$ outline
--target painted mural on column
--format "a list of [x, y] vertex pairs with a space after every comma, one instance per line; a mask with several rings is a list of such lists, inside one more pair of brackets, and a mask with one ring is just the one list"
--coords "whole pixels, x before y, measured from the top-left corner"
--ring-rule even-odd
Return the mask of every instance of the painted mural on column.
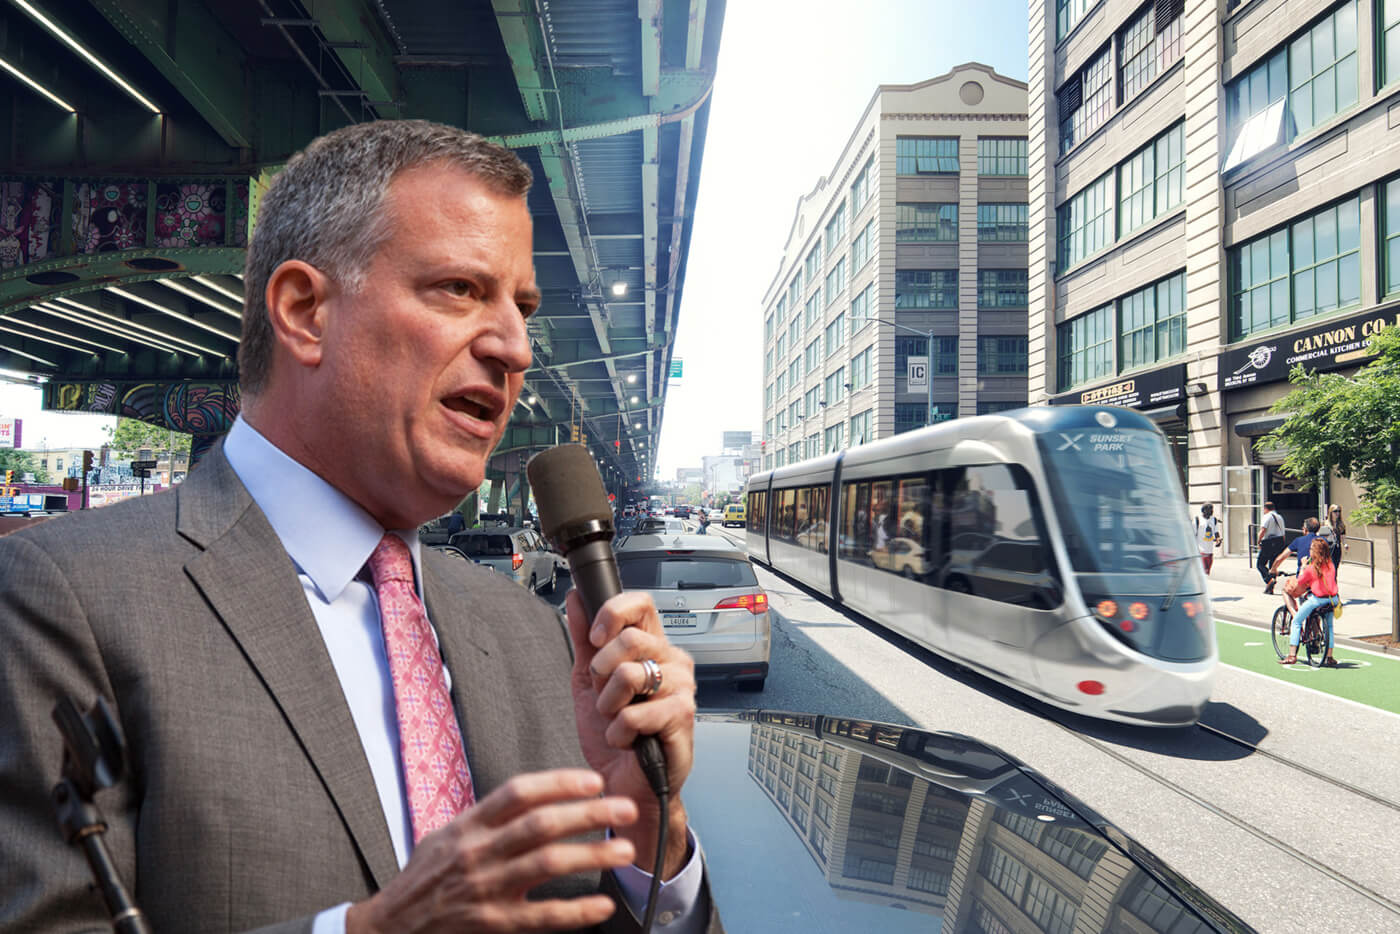
[[241, 393], [237, 383], [221, 382], [120, 383], [112, 382], [52, 382], [44, 385], [44, 408], [56, 411], [85, 412], [134, 418], [192, 435], [191, 463], [196, 463], [231, 426], [240, 409]]

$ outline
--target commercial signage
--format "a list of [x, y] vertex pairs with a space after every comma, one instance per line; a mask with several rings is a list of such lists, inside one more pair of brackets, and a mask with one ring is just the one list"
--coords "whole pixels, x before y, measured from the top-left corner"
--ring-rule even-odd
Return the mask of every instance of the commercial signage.
[[722, 437], [722, 450], [740, 450], [751, 445], [753, 434], [751, 431], [724, 431]]
[[669, 378], [674, 379], [680, 379], [683, 375], [683, 363], [682, 359], [673, 357], [670, 363]]
[[1223, 391], [1286, 380], [1291, 369], [1300, 364], [1311, 370], [1327, 371], [1357, 365], [1371, 358], [1370, 338], [1386, 328], [1400, 323], [1400, 312], [1390, 309], [1384, 312], [1373, 311], [1319, 323], [1305, 330], [1283, 335], [1274, 335], [1227, 350], [1218, 357], [1218, 388]]
[[1135, 374], [1107, 385], [1053, 397], [1050, 404], [1069, 405], [1109, 405], [1136, 408], [1154, 408], [1181, 402], [1185, 398], [1186, 364], [1180, 364]]
[[0, 418], [0, 449], [20, 449], [22, 445], [22, 419], [12, 418]]
[[907, 361], [906, 375], [907, 381], [907, 392], [928, 392], [928, 356], [908, 356]]

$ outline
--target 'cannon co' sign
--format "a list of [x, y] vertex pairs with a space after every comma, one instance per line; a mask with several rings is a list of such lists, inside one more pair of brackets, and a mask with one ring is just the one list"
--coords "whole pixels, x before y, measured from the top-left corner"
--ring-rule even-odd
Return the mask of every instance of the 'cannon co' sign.
[[1333, 370], [1364, 363], [1372, 354], [1369, 345], [1371, 337], [1387, 327], [1400, 323], [1400, 314], [1389, 308], [1384, 312], [1373, 311], [1345, 318], [1320, 322], [1312, 328], [1283, 335], [1274, 335], [1227, 351], [1219, 356], [1218, 378], [1220, 390], [1232, 390], [1286, 379], [1293, 366], [1300, 364], [1311, 370]]

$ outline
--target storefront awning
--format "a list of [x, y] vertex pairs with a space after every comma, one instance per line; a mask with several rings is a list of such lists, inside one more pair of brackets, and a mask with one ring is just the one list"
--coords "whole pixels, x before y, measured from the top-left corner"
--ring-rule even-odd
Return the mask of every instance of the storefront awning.
[[1261, 437], [1282, 426], [1287, 416], [1271, 414], [1251, 418], [1239, 419], [1234, 426], [1234, 431], [1237, 436], [1247, 438]]
[[1175, 404], [1148, 409], [1139, 410], [1140, 414], [1158, 423], [1166, 423], [1184, 420], [1187, 414], [1185, 401]]

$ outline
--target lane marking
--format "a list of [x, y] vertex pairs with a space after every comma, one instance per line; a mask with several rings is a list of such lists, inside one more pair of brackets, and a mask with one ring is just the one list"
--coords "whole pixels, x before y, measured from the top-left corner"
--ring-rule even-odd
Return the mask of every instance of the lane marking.
[[1380, 714], [1400, 720], [1400, 714], [1334, 694], [1323, 691], [1316, 688], [1290, 682], [1286, 680], [1222, 661], [1220, 665], [1242, 673], [1266, 680], [1273, 684], [1280, 684], [1311, 692], [1315, 697], [1321, 695], [1331, 700], [1351, 705], [1376, 714]]

